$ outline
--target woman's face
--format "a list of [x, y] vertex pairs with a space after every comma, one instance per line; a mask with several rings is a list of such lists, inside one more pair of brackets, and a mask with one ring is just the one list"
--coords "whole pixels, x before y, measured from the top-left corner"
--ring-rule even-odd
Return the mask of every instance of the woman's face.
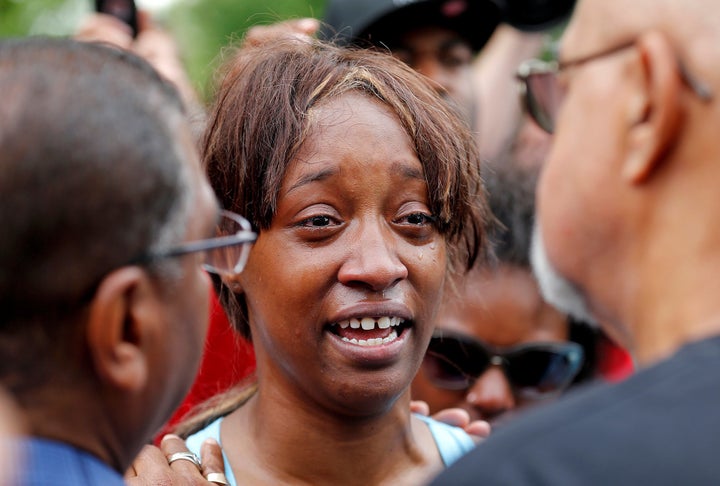
[[446, 245], [433, 223], [423, 169], [412, 147], [411, 141], [390, 109], [364, 95], [352, 92], [314, 108], [309, 118], [311, 132], [296, 158], [289, 163], [279, 194], [277, 210], [270, 227], [259, 234], [239, 283], [245, 293], [258, 366], [260, 388], [278, 387], [281, 394], [290, 393], [334, 413], [359, 416], [386, 411], [389, 403], [405, 392], [418, 367], [429, 340], [446, 273]]
[[[543, 301], [531, 271], [510, 266], [504, 266], [496, 271], [472, 272], [459, 284], [457, 294], [448, 293], [440, 308], [436, 321], [438, 328], [466, 335], [499, 349], [536, 342], [562, 342], [568, 340], [569, 325], [565, 316]], [[433, 385], [423, 366], [412, 384], [413, 398], [426, 401], [432, 414], [444, 408], [458, 407], [466, 409], [472, 418], [493, 421], [510, 411], [533, 403], [515, 395], [510, 383], [500, 367], [491, 365], [468, 389], [450, 390]]]

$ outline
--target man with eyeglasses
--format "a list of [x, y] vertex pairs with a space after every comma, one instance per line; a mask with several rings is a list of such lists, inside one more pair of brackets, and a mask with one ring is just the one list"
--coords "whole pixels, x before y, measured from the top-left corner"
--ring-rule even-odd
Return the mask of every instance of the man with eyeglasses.
[[557, 64], [525, 66], [520, 73], [529, 112], [543, 128], [554, 133], [553, 147], [540, 178], [533, 265], [549, 300], [575, 314], [595, 317], [610, 334], [632, 351], [640, 371], [620, 384], [597, 386], [536, 414], [529, 415], [501, 430], [438, 478], [434, 484], [591, 484], [717, 484], [720, 477], [720, 433], [720, 307], [716, 283], [720, 268], [720, 227], [715, 220], [720, 204], [717, 182], [720, 177], [720, 146], [716, 129], [720, 126], [720, 3], [708, 0], [683, 1], [677, 0], [581, 0], [565, 33]]
[[515, 159], [508, 159], [484, 177], [490, 208], [498, 223], [489, 234], [495, 258], [491, 264], [453, 277], [452, 290], [444, 298], [436, 317], [436, 329], [420, 369], [412, 384], [413, 398], [427, 402], [432, 414], [443, 408], [458, 407], [467, 411], [471, 418], [490, 421], [494, 432], [533, 406], [546, 404], [556, 399], [570, 387], [599, 378], [598, 345], [602, 342], [600, 333], [588, 324], [570, 318], [544, 301], [530, 265], [530, 254], [537, 170], [523, 167]]
[[[0, 41], [0, 91], [6, 96], [0, 107], [0, 219], [4, 231], [0, 243], [0, 382], [17, 404], [28, 434], [9, 443], [21, 456], [12, 485], [118, 485], [135, 456], [160, 428], [183, 397], [195, 376], [207, 327], [209, 280], [206, 271], [235, 274], [241, 271], [253, 236], [247, 221], [237, 215], [219, 211], [211, 189], [201, 171], [193, 140], [178, 93], [143, 60], [117, 49], [67, 40], [38, 38]], [[201, 481], [221, 478], [222, 464], [216, 443], [202, 462], [186, 450], [181, 440], [170, 438], [163, 443], [159, 460], [165, 469], [154, 484], [168, 484], [172, 477]], [[136, 478], [153, 459], [149, 457], [128, 471], [128, 484], [147, 484], [148, 477]]]

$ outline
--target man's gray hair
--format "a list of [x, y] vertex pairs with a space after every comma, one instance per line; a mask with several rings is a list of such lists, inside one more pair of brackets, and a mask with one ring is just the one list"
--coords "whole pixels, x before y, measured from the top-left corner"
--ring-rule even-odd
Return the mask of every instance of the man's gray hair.
[[193, 175], [188, 161], [192, 144], [184, 114], [179, 95], [147, 63], [133, 55], [114, 48], [62, 39], [37, 38], [0, 41], [0, 93], [4, 94], [0, 110], [0, 222], [4, 232], [0, 244], [0, 330], [43, 312], [81, 304], [109, 271], [131, 262], [135, 257], [180, 241], [185, 233], [190, 206]]

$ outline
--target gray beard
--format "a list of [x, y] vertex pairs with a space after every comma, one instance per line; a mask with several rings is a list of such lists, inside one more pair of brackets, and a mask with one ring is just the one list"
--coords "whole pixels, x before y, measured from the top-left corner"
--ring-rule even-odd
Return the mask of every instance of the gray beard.
[[542, 233], [539, 222], [536, 221], [533, 230], [531, 253], [531, 262], [534, 274], [538, 282], [542, 295], [546, 301], [560, 311], [580, 320], [597, 327], [597, 320], [590, 312], [585, 298], [578, 288], [565, 278], [554, 268], [547, 255], [542, 237]]

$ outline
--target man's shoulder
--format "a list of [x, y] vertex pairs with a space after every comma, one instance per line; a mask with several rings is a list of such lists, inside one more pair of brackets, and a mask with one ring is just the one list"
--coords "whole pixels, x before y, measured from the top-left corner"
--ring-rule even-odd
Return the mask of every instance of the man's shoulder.
[[493, 433], [491, 437], [462, 459], [434, 484], [476, 484], [480, 482], [491, 484], [602, 484], [609, 480], [647, 480], [658, 478], [661, 483], [668, 484], [663, 478], [677, 478], [682, 472], [675, 466], [681, 456], [682, 468], [704, 477], [720, 477], [720, 464], [712, 458], [710, 452], [720, 449], [720, 414], [716, 410], [720, 394], [720, 341], [697, 344], [682, 350], [672, 358], [637, 374], [618, 384], [601, 384], [572, 394], [559, 403], [528, 413], [507, 426]]
[[11, 440], [12, 445], [22, 455], [22, 459], [11, 483], [20, 486], [35, 486], [51, 484], [61, 486], [95, 485], [100, 484], [110, 486], [121, 486], [125, 484], [121, 475], [116, 471], [96, 457], [69, 444], [38, 438], [26, 438], [18, 440]]

